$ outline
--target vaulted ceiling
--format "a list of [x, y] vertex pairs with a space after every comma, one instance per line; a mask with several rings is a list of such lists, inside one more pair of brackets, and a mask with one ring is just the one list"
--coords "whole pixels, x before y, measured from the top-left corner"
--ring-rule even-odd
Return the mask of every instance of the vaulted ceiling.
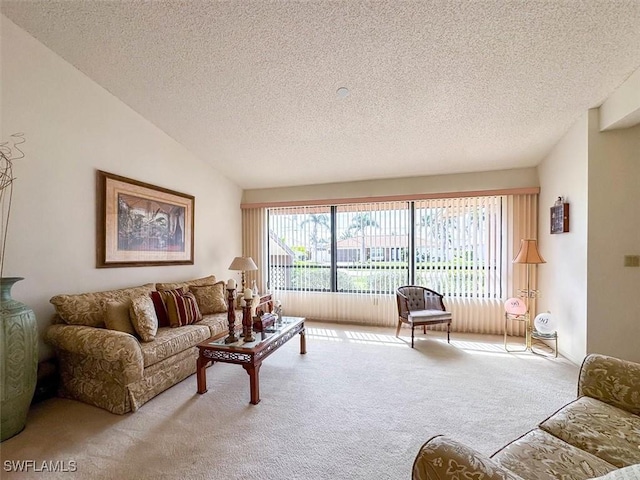
[[[239, 1], [93, 1], [2, 1], [2, 13], [125, 103], [244, 189], [515, 168], [536, 165], [585, 110], [599, 106], [640, 64], [640, 1], [615, 0], [481, 1]], [[348, 89], [348, 96], [339, 95], [341, 86]]]

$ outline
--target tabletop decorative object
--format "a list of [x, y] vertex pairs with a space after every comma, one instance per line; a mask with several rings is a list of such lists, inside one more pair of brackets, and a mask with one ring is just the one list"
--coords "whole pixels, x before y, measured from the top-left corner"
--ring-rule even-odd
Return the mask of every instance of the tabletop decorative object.
[[243, 319], [242, 321], [244, 342], [252, 342], [256, 339], [253, 334], [252, 313], [253, 293], [251, 289], [247, 288], [244, 292], [244, 299], [245, 301], [243, 307]]
[[234, 301], [236, 284], [235, 280], [229, 279], [227, 283], [228, 301], [228, 306], [227, 310], [229, 330], [229, 334], [225, 340], [225, 344], [229, 344], [239, 341], [235, 333], [235, 303]]

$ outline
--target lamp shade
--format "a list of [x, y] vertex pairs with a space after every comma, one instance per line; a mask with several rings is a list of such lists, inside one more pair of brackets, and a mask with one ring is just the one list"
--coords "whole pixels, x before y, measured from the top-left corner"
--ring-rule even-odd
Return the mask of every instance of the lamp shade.
[[230, 266], [228, 270], [239, 271], [247, 271], [258, 270], [257, 266], [251, 257], [235, 257]]
[[522, 239], [521, 242], [520, 249], [513, 261], [513, 263], [526, 264], [536, 264], [547, 263], [541, 256], [538, 250], [537, 245], [537, 241], [532, 239]]

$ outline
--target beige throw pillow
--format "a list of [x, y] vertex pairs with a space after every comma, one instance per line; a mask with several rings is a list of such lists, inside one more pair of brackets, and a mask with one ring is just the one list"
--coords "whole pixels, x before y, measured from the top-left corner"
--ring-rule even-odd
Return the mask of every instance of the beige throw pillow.
[[189, 290], [195, 297], [201, 313], [205, 315], [226, 312], [228, 308], [226, 297], [226, 283], [222, 281], [209, 286], [190, 286]]
[[123, 301], [121, 302], [111, 301], [106, 303], [105, 308], [105, 320], [106, 328], [112, 330], [123, 332], [136, 336], [137, 335], [130, 318], [130, 311], [131, 301]]
[[131, 299], [130, 313], [131, 321], [137, 333], [144, 342], [149, 342], [154, 340], [158, 329], [158, 321], [153, 302], [149, 294], [145, 294]]

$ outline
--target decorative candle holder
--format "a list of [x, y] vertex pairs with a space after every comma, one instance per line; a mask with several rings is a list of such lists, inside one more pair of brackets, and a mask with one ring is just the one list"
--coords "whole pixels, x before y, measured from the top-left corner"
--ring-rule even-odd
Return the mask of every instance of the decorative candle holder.
[[253, 329], [251, 312], [252, 308], [251, 303], [253, 302], [245, 302], [245, 304], [243, 307], [243, 318], [242, 322], [243, 328], [243, 336], [245, 342], [252, 342], [256, 340], [253, 333]]
[[228, 303], [228, 310], [227, 312], [229, 328], [229, 334], [225, 340], [225, 344], [230, 344], [239, 341], [235, 333], [235, 310], [234, 306], [235, 302], [235, 288], [231, 289], [227, 288], [228, 295], [227, 299]]

